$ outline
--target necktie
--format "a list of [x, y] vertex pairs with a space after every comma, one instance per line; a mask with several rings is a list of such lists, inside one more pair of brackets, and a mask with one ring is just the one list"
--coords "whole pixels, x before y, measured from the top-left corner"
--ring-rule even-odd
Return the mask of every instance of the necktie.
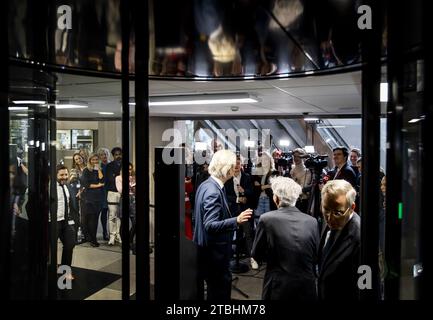
[[68, 221], [69, 220], [68, 213], [68, 201], [65, 189], [65, 185], [62, 185], [63, 196], [64, 198], [64, 202], [65, 212], [64, 210], [65, 221]]
[[330, 235], [323, 249], [323, 255], [321, 256], [325, 257], [327, 256], [330, 250], [330, 249], [335, 241], [336, 236], [337, 232], [337, 230], [331, 230], [330, 233]]

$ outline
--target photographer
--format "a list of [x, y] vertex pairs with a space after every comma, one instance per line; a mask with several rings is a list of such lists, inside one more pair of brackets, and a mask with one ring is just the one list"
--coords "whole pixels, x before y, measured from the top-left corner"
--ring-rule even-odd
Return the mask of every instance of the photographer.
[[320, 220], [321, 213], [320, 212], [320, 191], [323, 186], [324, 176], [326, 173], [324, 170], [328, 163], [329, 162], [325, 159], [329, 156], [325, 155], [317, 155], [308, 154], [300, 157], [306, 159], [304, 162], [305, 167], [311, 172], [311, 186], [306, 186], [302, 192], [309, 192], [308, 203], [306, 213], [312, 215]]
[[309, 197], [311, 189], [312, 181], [312, 175], [310, 170], [305, 166], [303, 158], [306, 154], [305, 150], [301, 148], [298, 148], [292, 151], [294, 163], [291, 170], [290, 175], [293, 180], [301, 186], [302, 191], [296, 204], [296, 207], [302, 212], [306, 213], [308, 208]]

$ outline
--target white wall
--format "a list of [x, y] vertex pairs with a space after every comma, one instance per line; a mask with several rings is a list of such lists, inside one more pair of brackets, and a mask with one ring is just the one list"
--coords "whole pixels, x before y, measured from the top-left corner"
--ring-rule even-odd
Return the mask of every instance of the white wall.
[[110, 150], [114, 147], [122, 147], [121, 121], [98, 121], [98, 141], [96, 147], [96, 151], [98, 147], [105, 147]]

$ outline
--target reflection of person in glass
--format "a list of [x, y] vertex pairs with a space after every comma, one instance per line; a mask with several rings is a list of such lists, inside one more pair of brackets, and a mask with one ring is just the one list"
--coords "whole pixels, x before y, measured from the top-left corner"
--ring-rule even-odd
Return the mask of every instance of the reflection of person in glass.
[[111, 151], [114, 160], [107, 165], [106, 170], [106, 175], [105, 179], [107, 194], [107, 199], [109, 214], [109, 231], [110, 235], [108, 245], [114, 245], [117, 241], [120, 245], [121, 241], [120, 230], [121, 221], [119, 217], [120, 194], [117, 191], [115, 180], [116, 176], [120, 174], [122, 159], [122, 149], [119, 147], [114, 147]]
[[[70, 190], [67, 184], [69, 176], [68, 173], [68, 169], [63, 165], [58, 165], [56, 169], [57, 171], [57, 233], [56, 238], [60, 239], [63, 245], [61, 264], [70, 267], [72, 263], [73, 250], [75, 245], [75, 223], [74, 219], [76, 212], [72, 204]], [[67, 274], [66, 277], [72, 280], [74, 279], [73, 274]]]
[[87, 167], [83, 170], [82, 182], [83, 188], [84, 186], [82, 213], [84, 216], [88, 239], [93, 247], [98, 247], [99, 245], [96, 238], [99, 214], [102, 207], [102, 198], [104, 183], [103, 175], [100, 167], [99, 166], [99, 158], [97, 154], [92, 154], [89, 158]]
[[221, 300], [225, 301], [230, 300], [231, 290], [231, 282], [230, 261], [232, 253], [232, 245], [233, 233], [239, 225], [247, 221], [251, 218], [252, 210], [248, 209], [242, 212], [236, 217], [232, 217], [228, 204], [224, 188], [224, 183], [232, 177], [236, 163], [236, 156], [232, 151], [226, 150], [220, 150], [214, 154], [209, 166], [209, 172], [211, 176], [204, 182], [200, 186], [197, 190], [195, 201], [195, 224], [193, 241], [198, 245], [199, 259], [199, 266], [201, 274], [201, 278], [207, 282], [207, 300]]

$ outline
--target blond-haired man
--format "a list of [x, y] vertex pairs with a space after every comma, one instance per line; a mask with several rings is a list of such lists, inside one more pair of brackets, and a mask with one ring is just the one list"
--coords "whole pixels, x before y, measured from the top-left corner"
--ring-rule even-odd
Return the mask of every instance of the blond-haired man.
[[248, 209], [240, 213], [236, 218], [230, 211], [223, 184], [233, 176], [236, 163], [236, 156], [234, 152], [227, 150], [221, 150], [216, 152], [213, 156], [208, 169], [210, 177], [198, 187], [195, 198], [195, 205], [194, 209], [195, 221], [193, 241], [198, 245], [200, 274], [202, 278], [207, 284], [207, 300], [214, 300], [225, 301], [230, 300], [231, 292], [231, 282], [230, 261], [232, 254], [231, 248], [232, 244], [233, 234], [240, 224], [244, 223], [251, 218], [252, 210]]

